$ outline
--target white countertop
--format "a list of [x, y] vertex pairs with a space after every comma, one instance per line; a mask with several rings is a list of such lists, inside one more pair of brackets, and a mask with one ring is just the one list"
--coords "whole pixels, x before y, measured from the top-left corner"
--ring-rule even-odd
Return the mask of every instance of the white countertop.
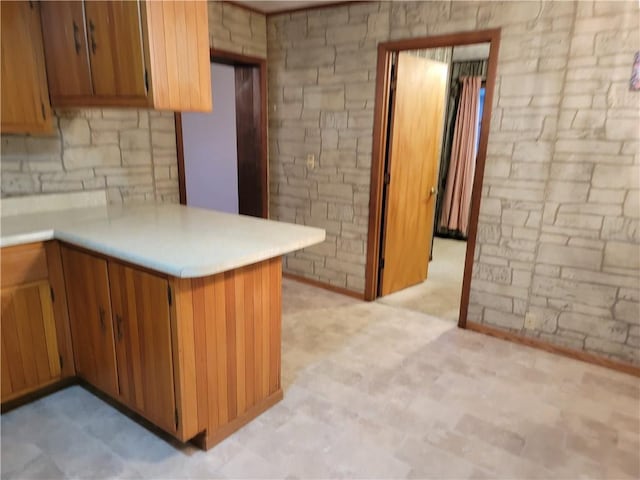
[[326, 232], [322, 229], [177, 205], [153, 205], [129, 207], [117, 206], [80, 208], [7, 216], [1, 218], [0, 247], [54, 239], [59, 240], [176, 277], [189, 278], [211, 275], [285, 254], [324, 241]]

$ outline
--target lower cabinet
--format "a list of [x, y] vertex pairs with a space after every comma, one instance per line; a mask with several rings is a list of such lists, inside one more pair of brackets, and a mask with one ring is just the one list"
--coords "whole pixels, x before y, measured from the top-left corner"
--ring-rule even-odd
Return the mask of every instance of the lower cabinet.
[[93, 386], [124, 404], [167, 432], [175, 434], [177, 430], [177, 421], [169, 298], [169, 284], [166, 278], [156, 275], [65, 246], [62, 250], [66, 282], [68, 286], [69, 310], [78, 375]]
[[1, 248], [1, 277], [0, 286], [1, 308], [1, 400], [3, 404], [71, 376], [75, 373], [69, 330], [66, 299], [58, 242], [47, 242]]
[[177, 426], [169, 303], [168, 299], [169, 285], [167, 279], [110, 261], [108, 266], [116, 344], [117, 370], [120, 400], [158, 426], [167, 431], [175, 433]]
[[36, 388], [60, 377], [61, 369], [52, 304], [47, 280], [17, 287], [2, 289], [1, 294], [2, 316], [2, 399], [7, 398], [14, 394]]
[[93, 386], [113, 397], [118, 395], [115, 348], [110, 298], [107, 263], [104, 259], [62, 246], [62, 252], [65, 280], [68, 290], [68, 307], [75, 357], [77, 374]]

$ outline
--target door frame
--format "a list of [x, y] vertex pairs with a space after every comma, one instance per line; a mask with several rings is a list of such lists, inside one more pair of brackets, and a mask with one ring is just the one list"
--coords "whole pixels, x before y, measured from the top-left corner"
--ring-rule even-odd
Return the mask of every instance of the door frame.
[[466, 327], [473, 261], [476, 242], [479, 212], [495, 86], [501, 28], [464, 32], [387, 42], [378, 45], [376, 92], [375, 100], [369, 216], [366, 269], [365, 276], [365, 300], [377, 299], [381, 226], [385, 152], [387, 140], [388, 107], [390, 84], [391, 58], [393, 52], [482, 43], [491, 43], [488, 62], [485, 100], [471, 201], [470, 216], [458, 326], [462, 328]]
[[[269, 182], [268, 159], [267, 124], [267, 66], [266, 59], [257, 57], [249, 56], [228, 51], [210, 48], [210, 62], [232, 66], [257, 67], [259, 71], [260, 83], [260, 129], [261, 135], [260, 160], [261, 181], [263, 185], [261, 203], [262, 201], [262, 218], [269, 218]], [[180, 204], [186, 205], [186, 186], [182, 124], [180, 111], [174, 114], [175, 123], [179, 193]]]

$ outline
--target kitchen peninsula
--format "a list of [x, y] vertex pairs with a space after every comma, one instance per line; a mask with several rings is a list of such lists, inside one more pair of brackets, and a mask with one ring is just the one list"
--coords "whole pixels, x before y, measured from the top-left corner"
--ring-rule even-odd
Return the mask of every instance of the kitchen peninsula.
[[205, 449], [212, 446], [281, 399], [281, 255], [323, 241], [326, 233], [320, 229], [175, 205], [150, 205], [130, 207], [100, 205], [91, 207], [3, 216], [0, 242], [2, 257], [2, 406], [25, 395], [76, 377], [180, 440], [194, 440]]

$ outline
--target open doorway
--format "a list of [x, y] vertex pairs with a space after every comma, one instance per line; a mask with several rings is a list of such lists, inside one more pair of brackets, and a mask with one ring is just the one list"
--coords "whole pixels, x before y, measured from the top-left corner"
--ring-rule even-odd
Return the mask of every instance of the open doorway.
[[175, 114], [180, 202], [187, 205], [268, 218], [268, 176], [266, 132], [266, 60], [212, 49], [210, 53], [213, 102], [213, 112]]
[[385, 43], [379, 46], [370, 218], [365, 297], [370, 300], [381, 297], [381, 302], [416, 310], [465, 325], [474, 248], [496, 70], [499, 29]]

